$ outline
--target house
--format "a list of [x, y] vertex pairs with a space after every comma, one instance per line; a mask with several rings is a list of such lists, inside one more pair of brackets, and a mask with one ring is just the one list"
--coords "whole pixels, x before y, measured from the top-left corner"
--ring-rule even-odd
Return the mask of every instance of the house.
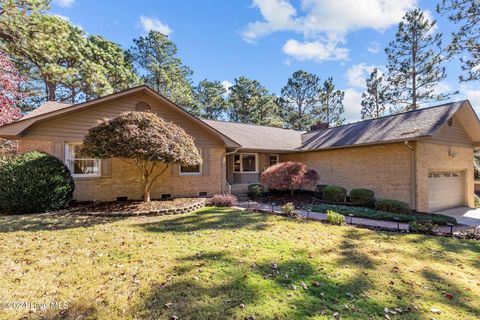
[[112, 200], [122, 196], [137, 199], [142, 197], [140, 185], [141, 177], [133, 166], [119, 159], [103, 160], [79, 157], [77, 150], [89, 128], [100, 118], [116, 116], [122, 112], [132, 110], [153, 112], [183, 128], [194, 138], [204, 160], [202, 166], [190, 167], [173, 166], [153, 187], [152, 198], [167, 196], [201, 196], [224, 192], [243, 192], [248, 184], [258, 183], [261, 172], [270, 165], [289, 160], [302, 162], [319, 173], [319, 184], [335, 184], [348, 188], [368, 188], [375, 191], [377, 198], [389, 198], [405, 201], [418, 211], [427, 212], [458, 206], [474, 206], [473, 147], [480, 145], [480, 122], [468, 101], [461, 101], [361, 122], [307, 132], [263, 126], [198, 119], [146, 86], [141, 86], [76, 105], [48, 102], [20, 120], [0, 128], [0, 137], [19, 141], [19, 151], [39, 150], [47, 152], [61, 159], [71, 169], [76, 185], [74, 197], [79, 200]]

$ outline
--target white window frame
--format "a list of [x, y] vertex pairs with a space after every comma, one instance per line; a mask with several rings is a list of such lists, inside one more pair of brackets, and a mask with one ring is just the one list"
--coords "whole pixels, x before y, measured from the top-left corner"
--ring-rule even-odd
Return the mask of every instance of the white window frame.
[[276, 158], [276, 163], [274, 164], [278, 164], [280, 162], [279, 155], [280, 154], [269, 154], [268, 157], [268, 166], [273, 166], [270, 163], [270, 157], [271, 157], [275, 156]]
[[[258, 168], [259, 167], [258, 162], [259, 160], [258, 153], [237, 153], [233, 155], [233, 164], [232, 169], [233, 167], [233, 173], [243, 173], [241, 174], [259, 173]], [[243, 171], [243, 163], [242, 159], [244, 155], [245, 156], [248, 155], [253, 155], [255, 158], [255, 171]], [[240, 157], [240, 171], [236, 171], [234, 170], [235, 162], [235, 155], [239, 155]]]
[[[182, 172], [182, 165], [179, 165], [178, 168], [179, 172], [179, 176], [201, 176], [202, 174], [202, 170], [203, 164], [200, 164], [199, 167], [199, 171], [197, 172]], [[200, 154], [203, 160], [202, 154], [202, 150], [201, 149], [198, 150]]]
[[[77, 178], [100, 177], [101, 175], [102, 168], [101, 167], [101, 161], [100, 159], [90, 158], [80, 158], [70, 159], [70, 152], [71, 146], [76, 145], [80, 145], [83, 143], [77, 142], [67, 142], [69, 143], [65, 143], [64, 154], [65, 163], [68, 169], [71, 171], [72, 177]], [[98, 161], [98, 169], [99, 167], [98, 173], [78, 174], [74, 174], [69, 162], [69, 161], [73, 160], [94, 160]]]

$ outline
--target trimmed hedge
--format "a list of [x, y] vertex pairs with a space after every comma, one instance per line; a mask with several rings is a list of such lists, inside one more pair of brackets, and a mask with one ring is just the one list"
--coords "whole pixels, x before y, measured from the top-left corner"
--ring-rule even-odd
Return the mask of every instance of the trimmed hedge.
[[401, 214], [389, 212], [374, 210], [375, 209], [357, 207], [340, 205], [320, 204], [311, 206], [311, 211], [325, 213], [329, 210], [336, 212], [343, 215], [347, 215], [351, 214], [356, 217], [390, 221], [397, 221], [394, 219], [398, 218], [400, 222], [425, 221], [430, 221], [435, 224], [440, 225], [445, 225], [449, 223], [456, 224], [456, 220], [455, 218], [439, 214], [425, 214], [417, 213]]
[[58, 210], [66, 207], [72, 198], [74, 190], [74, 182], [69, 170], [59, 159], [46, 153], [37, 151], [32, 151], [19, 156], [15, 157], [0, 164], [0, 213], [9, 214], [38, 213]]
[[347, 191], [345, 188], [338, 186], [333, 185], [329, 185], [322, 189], [322, 199], [327, 202], [339, 203], [344, 202], [345, 202]]
[[407, 214], [411, 212], [411, 209], [408, 203], [402, 201], [389, 199], [381, 199], [383, 200], [378, 200], [375, 204], [375, 209], [381, 211], [391, 212], [403, 214]]
[[217, 195], [213, 195], [213, 197], [209, 199], [208, 204], [213, 206], [220, 207], [230, 207], [235, 206], [238, 204], [238, 200], [236, 196], [232, 195], [224, 194], [215, 194]]
[[248, 185], [248, 195], [251, 199], [255, 199], [259, 197], [263, 194], [264, 190], [263, 186], [260, 184], [252, 184]]
[[375, 202], [374, 195], [374, 191], [367, 189], [352, 189], [350, 193], [350, 202], [355, 205], [364, 206], [362, 205], [369, 206], [373, 206]]

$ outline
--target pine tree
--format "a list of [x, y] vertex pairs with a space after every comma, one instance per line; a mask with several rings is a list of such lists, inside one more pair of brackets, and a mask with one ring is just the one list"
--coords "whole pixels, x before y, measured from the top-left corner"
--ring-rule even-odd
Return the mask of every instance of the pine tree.
[[385, 82], [382, 75], [379, 75], [378, 69], [376, 67], [370, 75], [370, 76], [366, 81], [367, 91], [362, 93], [362, 101], [361, 103], [362, 107], [361, 111], [362, 119], [366, 119], [377, 118], [385, 115], [388, 97], [387, 91], [388, 89], [384, 82]]
[[226, 90], [222, 84], [218, 81], [209, 81], [204, 79], [194, 88], [195, 102], [196, 105], [194, 113], [202, 118], [215, 120], [221, 118], [223, 114], [227, 111], [227, 102], [225, 98]]
[[462, 64], [462, 68], [466, 73], [466, 75], [460, 75], [460, 81], [469, 81], [480, 80], [480, 2], [475, 0], [442, 0], [437, 7], [437, 13], [446, 14], [449, 20], [455, 23], [459, 24], [459, 28], [452, 35], [452, 40], [448, 48], [450, 55], [461, 54], [460, 59]]
[[330, 125], [341, 125], [345, 120], [342, 116], [344, 112], [343, 100], [344, 98], [344, 92], [340, 90], [335, 90], [335, 87], [333, 83], [333, 80], [330, 76], [324, 83], [320, 97], [320, 101], [321, 107], [322, 112], [319, 117], [320, 121], [326, 123]]
[[446, 72], [442, 64], [445, 58], [442, 54], [442, 33], [435, 33], [435, 28], [436, 22], [428, 19], [420, 9], [416, 9], [406, 13], [399, 25], [395, 38], [385, 50], [388, 57], [388, 80], [390, 87], [391, 103], [396, 106], [396, 111], [413, 110], [417, 109], [421, 104], [431, 102], [444, 100], [454, 93], [440, 93], [435, 91], [440, 81], [446, 78]]
[[319, 102], [320, 100], [322, 89], [322, 85], [319, 77], [315, 75], [302, 70], [298, 70], [292, 74], [287, 83], [281, 90], [281, 96], [277, 101], [280, 108], [280, 115], [285, 122], [286, 126], [294, 129], [301, 130], [308, 129], [322, 113], [322, 109]]

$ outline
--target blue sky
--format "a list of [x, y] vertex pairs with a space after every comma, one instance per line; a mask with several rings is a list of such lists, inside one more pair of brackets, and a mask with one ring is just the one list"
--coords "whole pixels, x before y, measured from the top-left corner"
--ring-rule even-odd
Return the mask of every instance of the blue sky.
[[[132, 44], [132, 39], [147, 33], [150, 28], [166, 33], [177, 44], [180, 58], [194, 71], [193, 78], [195, 83], [203, 79], [216, 80], [231, 84], [236, 77], [243, 76], [258, 80], [277, 95], [295, 70], [301, 69], [314, 73], [323, 79], [332, 76], [337, 87], [345, 91], [345, 115], [348, 121], [357, 121], [360, 117], [360, 97], [364, 87], [364, 80], [375, 65], [383, 69], [386, 63], [386, 57], [383, 50], [394, 37], [398, 22], [406, 10], [416, 7], [426, 10], [427, 14], [438, 21], [438, 31], [443, 32], [446, 43], [455, 25], [435, 13], [434, 6], [437, 1], [403, 0], [231, 0], [154, 0], [119, 1], [109, 0], [54, 0], [50, 13], [59, 15], [82, 27], [88, 34], [100, 34], [128, 49]], [[446, 63], [448, 78], [440, 84], [438, 91], [461, 90], [452, 100], [469, 98], [480, 114], [480, 90], [477, 83], [460, 84], [457, 79], [461, 71], [458, 61], [453, 60]]]

